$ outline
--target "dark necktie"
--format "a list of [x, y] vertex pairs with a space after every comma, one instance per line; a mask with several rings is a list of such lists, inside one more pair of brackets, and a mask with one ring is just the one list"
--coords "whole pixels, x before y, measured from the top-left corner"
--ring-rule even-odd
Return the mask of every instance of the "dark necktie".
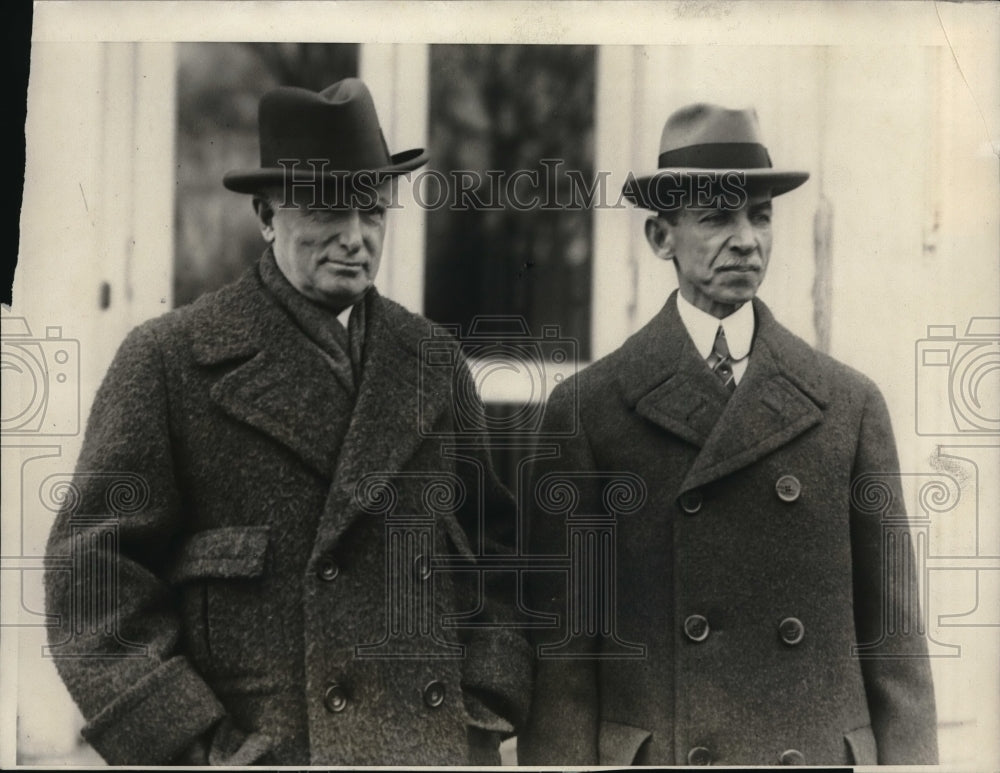
[[338, 320], [334, 312], [311, 301], [297, 291], [282, 274], [275, 261], [272, 251], [269, 247], [260, 261], [260, 272], [263, 283], [289, 315], [308, 340], [315, 346], [331, 368], [336, 378], [349, 393], [355, 396], [360, 380], [365, 330], [366, 300], [359, 301], [352, 310], [347, 328]]
[[723, 383], [731, 394], [736, 389], [736, 383], [733, 371], [733, 360], [730, 353], [723, 328], [720, 323], [717, 331], [712, 350], [707, 360], [709, 367]]

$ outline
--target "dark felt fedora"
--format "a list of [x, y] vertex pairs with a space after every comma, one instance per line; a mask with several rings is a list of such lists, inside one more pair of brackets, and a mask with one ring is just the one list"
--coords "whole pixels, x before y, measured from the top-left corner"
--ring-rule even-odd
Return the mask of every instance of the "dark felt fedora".
[[300, 184], [367, 173], [376, 179], [400, 174], [426, 163], [427, 157], [422, 147], [390, 155], [378, 119], [370, 92], [361, 80], [347, 77], [318, 92], [296, 87], [280, 87], [268, 92], [261, 98], [258, 115], [261, 169], [229, 171], [222, 180], [226, 188], [241, 193], [257, 193], [264, 187], [282, 184], [287, 179]]
[[627, 198], [642, 207], [656, 210], [663, 209], [663, 201], [677, 201], [673, 194], [680, 190], [691, 191], [691, 179], [740, 181], [746, 190], [769, 190], [772, 196], [783, 194], [799, 186], [809, 178], [809, 172], [774, 169], [767, 148], [761, 142], [756, 112], [752, 109], [734, 110], [707, 103], [697, 103], [679, 109], [667, 119], [661, 137], [658, 168], [655, 172], [627, 181], [622, 191]]

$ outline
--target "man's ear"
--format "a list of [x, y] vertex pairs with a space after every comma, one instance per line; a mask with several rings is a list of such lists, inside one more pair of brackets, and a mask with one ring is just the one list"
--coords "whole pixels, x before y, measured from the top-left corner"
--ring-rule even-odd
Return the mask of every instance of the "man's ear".
[[273, 206], [267, 198], [260, 196], [253, 196], [252, 203], [254, 210], [262, 236], [265, 242], [269, 244], [273, 243], [275, 236], [273, 222], [274, 214], [274, 210]]
[[662, 260], [673, 260], [673, 235], [668, 223], [661, 217], [654, 215], [648, 218], [645, 223], [645, 235], [650, 246], [656, 256]]

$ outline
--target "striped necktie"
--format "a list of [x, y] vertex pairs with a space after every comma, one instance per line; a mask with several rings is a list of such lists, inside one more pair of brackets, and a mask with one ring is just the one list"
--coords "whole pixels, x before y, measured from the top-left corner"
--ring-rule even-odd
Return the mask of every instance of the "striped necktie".
[[736, 389], [736, 383], [733, 371], [733, 362], [721, 323], [717, 331], [712, 350], [707, 360], [709, 367], [723, 383], [731, 394]]

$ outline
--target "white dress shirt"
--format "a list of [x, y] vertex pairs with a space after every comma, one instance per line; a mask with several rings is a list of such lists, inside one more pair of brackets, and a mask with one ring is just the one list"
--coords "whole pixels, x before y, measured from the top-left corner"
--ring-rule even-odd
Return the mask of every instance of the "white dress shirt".
[[700, 356], [707, 360], [712, 351], [718, 327], [722, 325], [729, 350], [733, 361], [732, 367], [735, 383], [739, 383], [747, 367], [749, 354], [755, 329], [755, 319], [751, 303], [745, 303], [735, 312], [721, 320], [697, 308], [689, 302], [678, 292], [676, 297], [679, 315]]
[[348, 329], [348, 326], [351, 313], [355, 305], [351, 305], [346, 308], [341, 312], [337, 316], [338, 321], [341, 323], [345, 330]]

